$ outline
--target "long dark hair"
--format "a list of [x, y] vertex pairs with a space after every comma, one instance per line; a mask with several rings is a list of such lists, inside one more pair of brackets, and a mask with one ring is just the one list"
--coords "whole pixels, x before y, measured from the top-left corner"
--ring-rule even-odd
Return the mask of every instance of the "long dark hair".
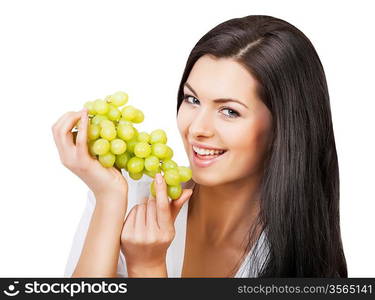
[[[261, 187], [260, 210], [257, 221], [249, 231], [249, 242], [246, 251], [258, 240], [255, 236], [256, 228], [265, 229], [269, 250], [268, 255], [258, 273], [257, 277], [347, 277], [347, 268], [341, 240], [339, 209], [339, 170], [331, 114], [329, 95], [323, 66], [310, 40], [297, 28], [283, 20], [269, 16], [252, 15], [241, 18], [231, 19], [216, 26], [201, 38], [192, 50], [186, 64], [178, 91], [177, 113], [183, 99], [183, 87], [195, 62], [202, 56], [208, 54], [220, 58], [231, 58], [244, 66], [258, 82], [257, 93], [273, 115], [273, 142], [267, 155]], [[258, 255], [257, 251], [251, 251], [254, 258]]]

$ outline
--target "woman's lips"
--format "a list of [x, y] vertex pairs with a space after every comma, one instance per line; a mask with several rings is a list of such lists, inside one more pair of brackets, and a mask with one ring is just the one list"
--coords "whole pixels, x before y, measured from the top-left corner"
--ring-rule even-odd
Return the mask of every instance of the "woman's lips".
[[193, 163], [199, 167], [206, 167], [211, 165], [222, 158], [228, 151], [227, 150], [223, 153], [218, 155], [209, 155], [205, 156], [197, 154], [192, 148], [193, 156]]

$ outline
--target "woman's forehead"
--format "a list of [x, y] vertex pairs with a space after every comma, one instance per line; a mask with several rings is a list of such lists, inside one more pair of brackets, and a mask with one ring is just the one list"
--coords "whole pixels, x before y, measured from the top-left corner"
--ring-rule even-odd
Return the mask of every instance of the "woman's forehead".
[[200, 57], [194, 65], [187, 79], [188, 84], [197, 92], [200, 97], [208, 99], [227, 98], [231, 98], [240, 99], [245, 102], [255, 97], [256, 89], [256, 81], [247, 69], [235, 60], [230, 58], [216, 58], [205, 54], [204, 56]]

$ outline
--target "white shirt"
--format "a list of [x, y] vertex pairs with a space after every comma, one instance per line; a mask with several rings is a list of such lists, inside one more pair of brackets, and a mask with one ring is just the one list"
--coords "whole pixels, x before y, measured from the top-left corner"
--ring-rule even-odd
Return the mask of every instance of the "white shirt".
[[[180, 211], [175, 221], [175, 237], [167, 251], [166, 261], [168, 277], [181, 277], [183, 261], [184, 257], [186, 230], [188, 206], [188, 201], [186, 201]], [[72, 247], [69, 256], [65, 269], [64, 276], [71, 277], [78, 262], [84, 243], [93, 211], [94, 211], [96, 200], [93, 192], [89, 190], [86, 206], [73, 239]], [[149, 187], [153, 179], [145, 174], [140, 180], [133, 180], [124, 169], [122, 172], [128, 183], [128, 204], [126, 216], [134, 205], [138, 204], [141, 200], [150, 195]], [[263, 231], [259, 238], [258, 246], [261, 254], [258, 261], [251, 261], [250, 256], [251, 252], [254, 251], [254, 247], [250, 250], [234, 277], [257, 277], [258, 271], [264, 260], [269, 249], [265, 237], [265, 232]], [[122, 277], [128, 277], [126, 266], [125, 258], [121, 251], [120, 252], [117, 269], [117, 276]], [[189, 189], [194, 187], [195, 183], [192, 179], [182, 184], [182, 188]], [[248, 266], [252, 265], [251, 270]]]

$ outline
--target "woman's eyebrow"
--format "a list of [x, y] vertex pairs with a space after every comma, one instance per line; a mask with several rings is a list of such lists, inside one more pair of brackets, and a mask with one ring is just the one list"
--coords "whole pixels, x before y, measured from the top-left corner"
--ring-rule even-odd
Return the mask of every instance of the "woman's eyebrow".
[[[230, 98], [220, 98], [218, 99], [214, 99], [213, 102], [218, 103], [235, 102], [240, 104], [247, 108], [248, 108], [245, 104], [238, 100]], [[198, 99], [199, 97], [195, 91], [188, 82], [184, 82], [186, 83], [184, 84]]]

